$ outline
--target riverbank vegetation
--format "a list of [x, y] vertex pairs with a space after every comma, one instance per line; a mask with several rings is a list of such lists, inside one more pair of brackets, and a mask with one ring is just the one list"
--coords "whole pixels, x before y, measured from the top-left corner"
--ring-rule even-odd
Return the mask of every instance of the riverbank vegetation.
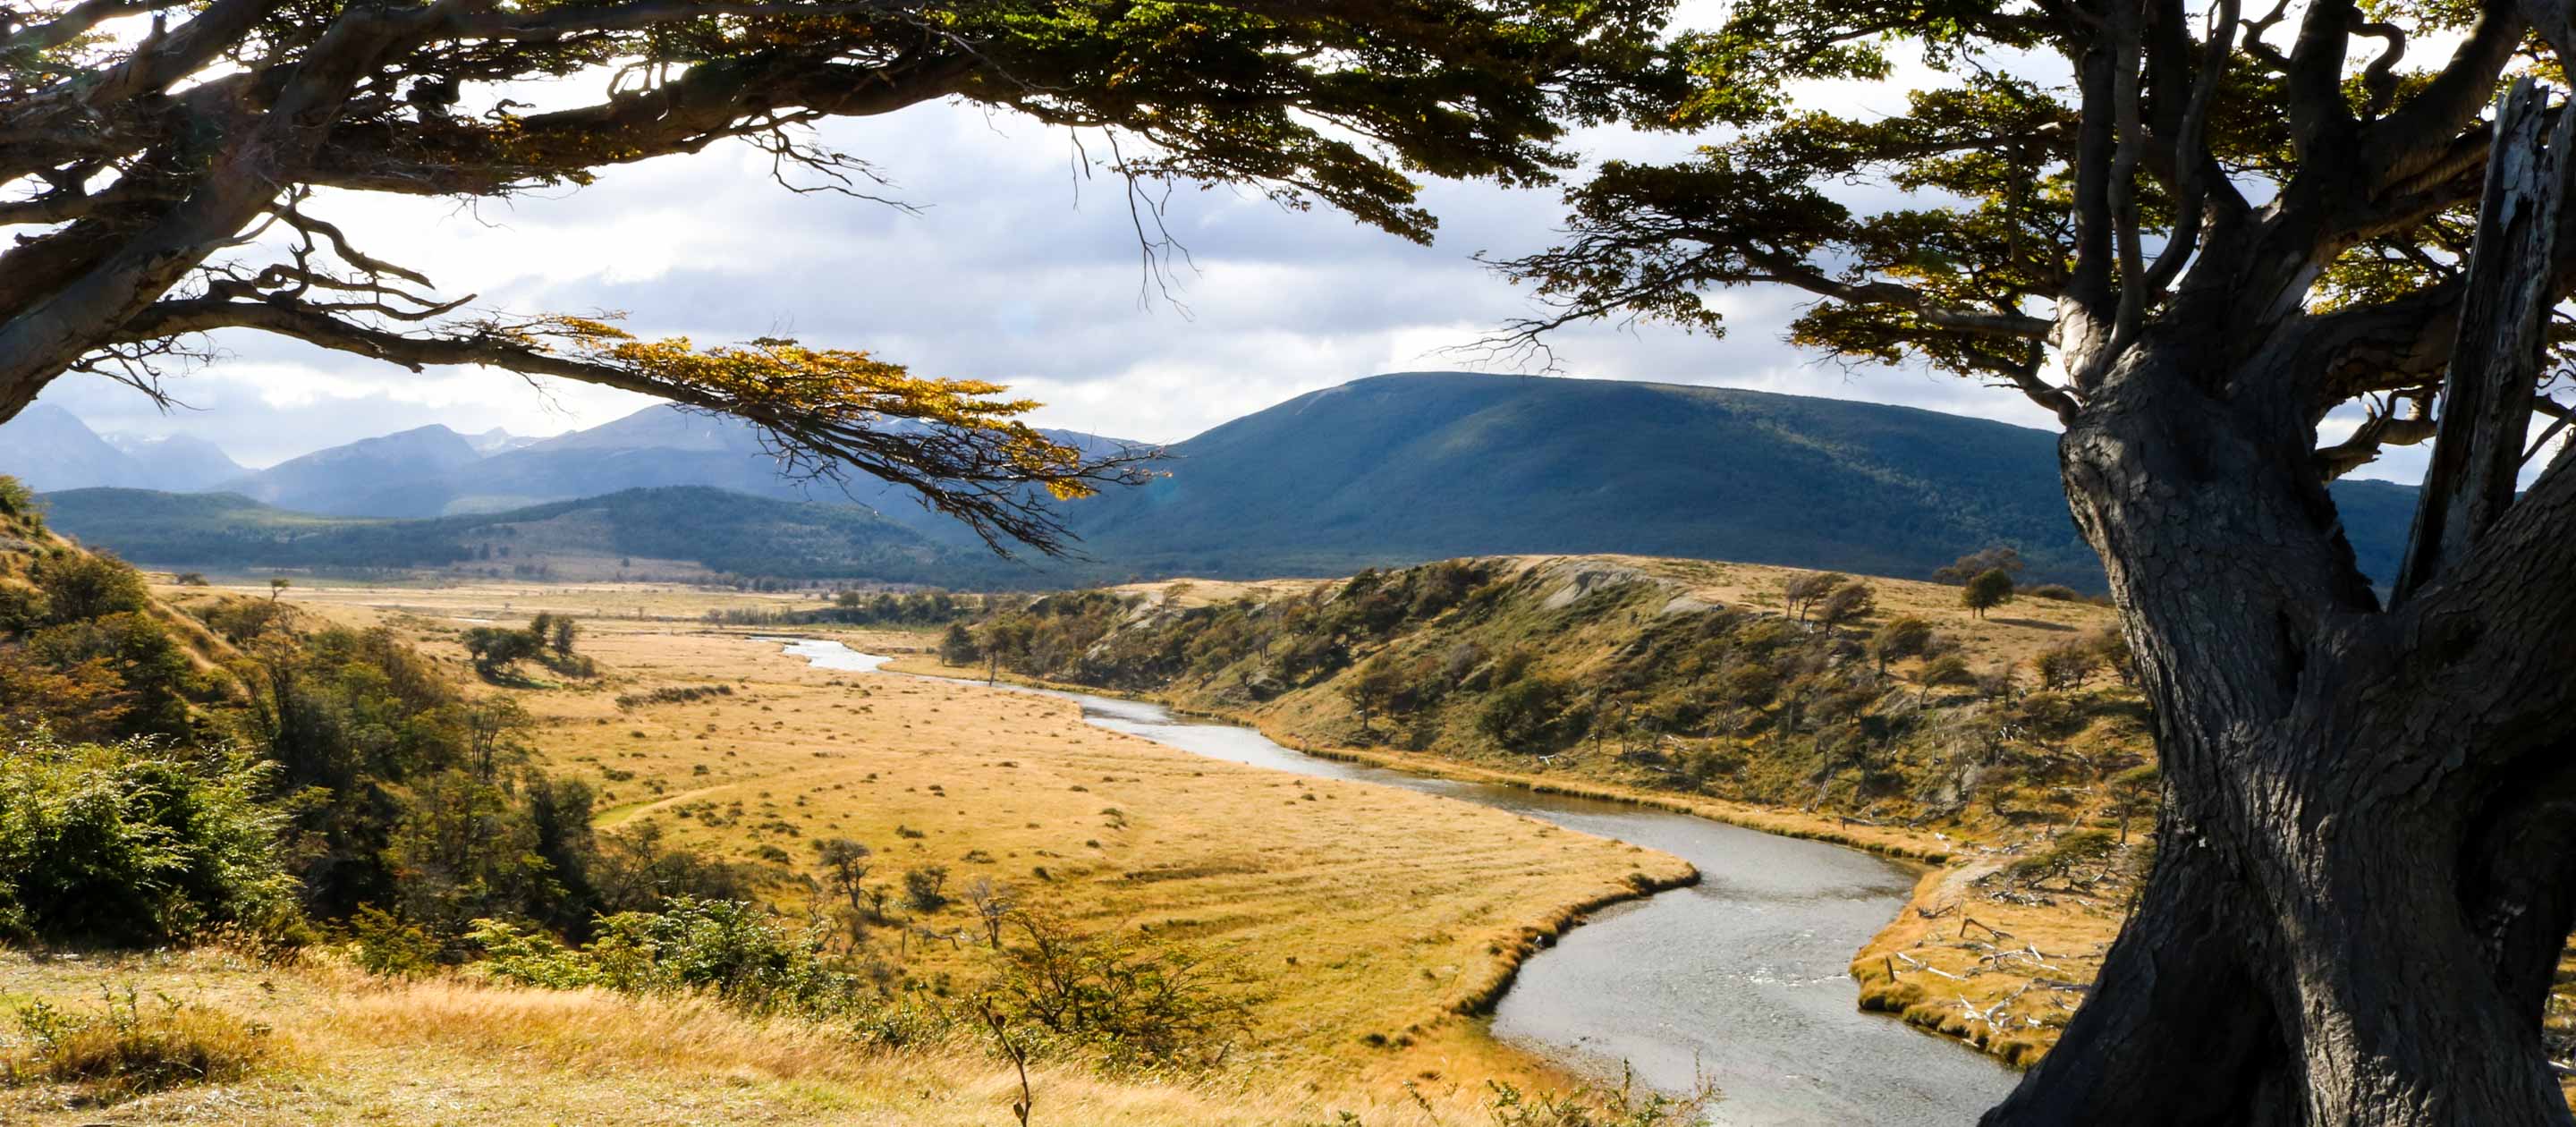
[[[1853, 961], [1863, 1004], [2025, 1065], [2044, 1054], [2084, 995], [2152, 860], [2159, 783], [2146, 706], [2111, 611], [2071, 591], [2047, 587], [2013, 592], [2008, 551], [1966, 557], [1930, 583], [1698, 561], [1590, 557], [1468, 559], [1249, 592], [1206, 592], [1186, 581], [1063, 594], [999, 608], [939, 651], [954, 673], [996, 667], [1027, 678], [1140, 694], [1256, 724], [1289, 745], [1409, 769], [1621, 797], [1934, 863], [1910, 908]], [[2556, 1010], [2576, 1016], [2576, 996], [2559, 997]]]

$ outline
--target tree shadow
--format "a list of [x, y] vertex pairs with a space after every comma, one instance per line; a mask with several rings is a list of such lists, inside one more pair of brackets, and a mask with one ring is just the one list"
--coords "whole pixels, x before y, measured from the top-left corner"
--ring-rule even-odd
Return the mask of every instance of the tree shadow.
[[1984, 621], [1996, 624], [2024, 627], [2055, 632], [2076, 632], [2079, 628], [2073, 625], [2026, 618], [2008, 618], [1989, 615]]

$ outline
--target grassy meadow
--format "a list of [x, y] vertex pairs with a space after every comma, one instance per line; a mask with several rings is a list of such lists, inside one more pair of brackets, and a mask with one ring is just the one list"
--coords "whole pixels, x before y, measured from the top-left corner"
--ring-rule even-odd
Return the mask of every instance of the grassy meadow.
[[[513, 697], [532, 714], [538, 767], [595, 787], [602, 831], [656, 825], [669, 841], [772, 873], [769, 898], [794, 916], [822, 915], [818, 840], [843, 838], [872, 847], [875, 882], [943, 870], [946, 905], [902, 908], [864, 941], [897, 993], [962, 1002], [992, 971], [988, 935], [963, 890], [985, 880], [1085, 932], [1133, 934], [1202, 957], [1227, 994], [1251, 1000], [1250, 1024], [1216, 1069], [1145, 1076], [1042, 1061], [1034, 1076], [1036, 1124], [1305, 1124], [1352, 1112], [1368, 1124], [1484, 1123], [1493, 1080], [1534, 1091], [1576, 1088], [1584, 1081], [1488, 1037], [1478, 1016], [1522, 958], [1589, 908], [1694, 877], [1679, 860], [1484, 808], [1368, 785], [1309, 779], [1213, 761], [1084, 724], [1072, 703], [1001, 690], [814, 669], [747, 632], [681, 625], [715, 609], [812, 601], [654, 585], [294, 586], [280, 598], [324, 621], [396, 627], [461, 682], [472, 681], [460, 636], [483, 618], [513, 623], [538, 610], [577, 616], [600, 676], [473, 689]], [[180, 955], [50, 960], [0, 956], [0, 1000], [81, 1010], [126, 987], [259, 1029], [265, 1062], [243, 1079], [140, 1095], [116, 1113], [160, 1123], [1002, 1123], [1019, 1090], [1010, 1065], [979, 1038], [954, 1033], [897, 1051], [859, 1046], [845, 1031], [694, 1002], [500, 986], [449, 973], [416, 980], [370, 978], [328, 952], [279, 968], [219, 948]], [[75, 1084], [0, 1088], [9, 1121], [63, 1126], [97, 1121]], [[854, 648], [919, 649], [932, 635], [843, 630]], [[225, 591], [163, 586], [159, 593], [181, 607]], [[719, 687], [692, 699], [654, 699], [655, 690]], [[640, 605], [644, 618], [599, 613]]]

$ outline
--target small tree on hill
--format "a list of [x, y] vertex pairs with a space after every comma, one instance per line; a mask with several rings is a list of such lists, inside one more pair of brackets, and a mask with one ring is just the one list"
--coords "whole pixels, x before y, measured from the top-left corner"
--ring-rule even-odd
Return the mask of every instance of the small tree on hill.
[[2015, 593], [2015, 584], [2009, 572], [2001, 568], [1991, 568], [1970, 580], [1962, 592], [1962, 603], [1972, 611], [1976, 617], [1983, 618], [1988, 610], [2011, 601]]
[[1783, 581], [1784, 612], [1802, 623], [1806, 621], [1813, 606], [1847, 581], [1845, 576], [1828, 573], [1804, 573], [1791, 576]]
[[1845, 625], [1868, 616], [1876, 610], [1874, 588], [1865, 582], [1855, 580], [1839, 584], [1822, 600], [1817, 609], [1818, 622], [1829, 629]]
[[1929, 693], [1936, 688], [1952, 686], [1972, 686], [1978, 683], [1978, 677], [1965, 660], [1954, 654], [1937, 657], [1926, 663], [1919, 675], [1921, 690], [1918, 695], [1918, 705], [1928, 700]]
[[1871, 636], [1868, 649], [1880, 672], [1884, 673], [1889, 662], [1925, 653], [1934, 635], [1932, 625], [1924, 619], [1913, 616], [1899, 616], [1881, 625]]
[[1351, 704], [1360, 722], [1363, 735], [1371, 734], [1371, 721], [1373, 717], [1393, 708], [1406, 689], [1404, 670], [1384, 653], [1361, 664], [1340, 687], [1340, 692]]
[[560, 616], [553, 619], [549, 641], [551, 649], [558, 659], [569, 659], [574, 655], [578, 633], [577, 621], [569, 616]]

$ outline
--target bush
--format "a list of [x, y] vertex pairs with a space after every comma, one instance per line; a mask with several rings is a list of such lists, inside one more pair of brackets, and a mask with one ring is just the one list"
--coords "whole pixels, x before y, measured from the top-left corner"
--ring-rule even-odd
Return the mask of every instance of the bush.
[[351, 956], [362, 970], [377, 977], [410, 978], [426, 974], [435, 967], [442, 945], [424, 929], [369, 905], [360, 907], [350, 920]]
[[149, 606], [149, 590], [139, 572], [112, 556], [75, 551], [59, 551], [38, 558], [31, 569], [31, 577], [51, 603], [51, 623], [58, 624], [119, 614], [144, 612]]
[[1056, 917], [1025, 911], [1011, 914], [1012, 929], [1027, 942], [1007, 947], [1002, 971], [989, 989], [998, 1010], [1012, 1025], [1035, 1025], [1065, 1043], [1104, 1052], [1113, 1063], [1204, 1066], [1222, 1061], [1234, 1037], [1249, 1025], [1250, 1000], [1219, 988], [1215, 969], [1179, 949], [1150, 947], [1137, 937], [1115, 932], [1084, 935]]
[[1508, 749], [1530, 752], [1548, 751], [1562, 739], [1562, 716], [1572, 692], [1564, 682], [1544, 675], [1530, 675], [1491, 692], [1475, 718], [1479, 731]]
[[0, 516], [4, 516], [32, 520], [40, 517], [34, 492], [17, 478], [0, 474]]
[[2055, 601], [2073, 602], [2084, 601], [2084, 596], [2073, 588], [2062, 584], [2044, 584], [2027, 589], [2025, 593], [2034, 598]]
[[503, 981], [558, 988], [596, 986], [628, 993], [707, 992], [746, 1010], [826, 1016], [848, 1011], [859, 997], [860, 979], [823, 962], [823, 936], [817, 929], [794, 935], [771, 913], [747, 902], [676, 897], [660, 912], [624, 912], [599, 921], [599, 937], [577, 951], [505, 921], [477, 920], [470, 937], [492, 957], [481, 965], [487, 975]]
[[0, 1057], [0, 1080], [14, 1085], [36, 1080], [87, 1085], [96, 1098], [114, 1100], [195, 1083], [225, 1083], [247, 1076], [272, 1050], [270, 1031], [221, 1012], [160, 997], [156, 1006], [144, 1007], [131, 987], [121, 993], [108, 992], [100, 1011], [69, 1012], [39, 1001], [18, 1007], [16, 1019], [25, 1040]]
[[2041, 851], [2013, 862], [2004, 872], [2007, 879], [2018, 884], [2029, 885], [2044, 880], [2068, 875], [2081, 866], [2099, 864], [2112, 856], [2119, 846], [2112, 833], [2097, 829], [2082, 829], [2064, 833]]
[[902, 875], [906, 901], [917, 912], [935, 912], [951, 902], [944, 892], [944, 883], [948, 875], [947, 867], [939, 865], [929, 865], [906, 870]]
[[237, 924], [264, 930], [292, 919], [294, 882], [282, 870], [277, 843], [280, 818], [255, 800], [269, 776], [269, 767], [241, 756], [201, 755], [184, 760], [143, 739], [110, 745], [64, 745], [44, 734], [0, 748], [0, 938], [150, 947], [186, 938], [216, 924]]

